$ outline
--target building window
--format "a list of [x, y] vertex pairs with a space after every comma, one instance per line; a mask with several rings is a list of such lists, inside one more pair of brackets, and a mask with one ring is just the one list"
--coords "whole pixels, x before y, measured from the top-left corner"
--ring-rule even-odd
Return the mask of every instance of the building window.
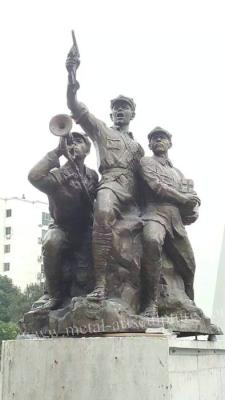
[[4, 263], [3, 266], [3, 271], [6, 272], [10, 270], [10, 263]]
[[44, 274], [44, 264], [41, 264], [41, 273]]
[[6, 217], [11, 217], [12, 215], [12, 209], [6, 209]]
[[9, 253], [10, 251], [10, 245], [8, 244], [6, 245], [4, 245], [4, 253]]
[[11, 227], [5, 227], [5, 235], [8, 239], [8, 236], [11, 236]]
[[42, 212], [42, 225], [46, 225], [48, 226], [50, 224], [51, 220], [50, 214], [45, 212]]

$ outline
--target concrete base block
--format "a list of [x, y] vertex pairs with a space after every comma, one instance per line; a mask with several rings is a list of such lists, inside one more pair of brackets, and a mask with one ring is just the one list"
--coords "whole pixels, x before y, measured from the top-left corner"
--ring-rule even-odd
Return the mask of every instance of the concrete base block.
[[164, 335], [117, 335], [105, 337], [73, 338], [38, 339], [8, 341], [3, 343], [1, 367], [1, 400], [126, 400], [202, 400], [225, 399], [225, 342], [220, 341], [214, 342], [183, 340]]

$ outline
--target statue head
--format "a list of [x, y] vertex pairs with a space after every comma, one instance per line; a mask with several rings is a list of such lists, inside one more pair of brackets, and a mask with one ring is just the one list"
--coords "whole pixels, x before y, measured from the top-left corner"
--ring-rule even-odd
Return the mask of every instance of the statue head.
[[149, 147], [153, 152], [155, 154], [159, 156], [163, 154], [166, 154], [168, 150], [172, 145], [172, 140], [171, 142], [172, 135], [166, 130], [160, 127], [156, 127], [148, 134], [149, 146]]
[[133, 119], [135, 115], [135, 110], [136, 106], [133, 99], [122, 95], [119, 95], [119, 96], [111, 100], [111, 115], [110, 113], [111, 118], [116, 126], [121, 126], [128, 125], [131, 119]]
[[73, 158], [77, 158], [84, 159], [89, 152], [91, 147], [91, 143], [86, 134], [81, 132], [71, 132], [69, 136], [68, 138], [67, 136], [67, 147], [70, 154]]

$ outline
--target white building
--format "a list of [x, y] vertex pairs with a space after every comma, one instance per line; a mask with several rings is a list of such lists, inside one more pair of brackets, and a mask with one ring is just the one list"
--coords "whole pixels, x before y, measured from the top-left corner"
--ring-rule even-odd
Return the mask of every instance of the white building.
[[48, 227], [50, 221], [50, 217], [48, 209], [48, 204], [40, 201], [30, 201], [23, 198], [12, 197], [14, 198], [0, 198], [0, 275], [6, 275], [11, 278], [14, 284], [24, 290], [29, 283], [36, 283], [43, 279], [43, 268], [41, 250], [42, 239]]

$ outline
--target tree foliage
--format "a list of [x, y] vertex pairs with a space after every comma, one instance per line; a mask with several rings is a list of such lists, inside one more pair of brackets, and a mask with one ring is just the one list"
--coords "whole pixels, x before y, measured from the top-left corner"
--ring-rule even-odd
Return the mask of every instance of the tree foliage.
[[43, 294], [43, 289], [41, 285], [35, 284], [29, 284], [23, 293], [17, 286], [13, 285], [12, 280], [5, 276], [0, 276], [0, 344], [2, 340], [14, 339], [18, 332], [17, 322], [23, 317], [24, 313], [28, 312], [31, 308], [32, 304]]
[[25, 296], [29, 304], [30, 309], [32, 305], [32, 304], [43, 295], [43, 284], [30, 284], [29, 286], [28, 284], [24, 292], [24, 296]]
[[3, 340], [11, 340], [15, 339], [19, 331], [19, 330], [18, 326], [14, 323], [8, 322], [8, 323], [0, 321], [0, 345]]
[[17, 304], [16, 303], [20, 302], [22, 295], [20, 289], [13, 285], [11, 280], [5, 276], [0, 276], [0, 321], [5, 322], [15, 321], [15, 320], [12, 316], [12, 312], [13, 306]]

